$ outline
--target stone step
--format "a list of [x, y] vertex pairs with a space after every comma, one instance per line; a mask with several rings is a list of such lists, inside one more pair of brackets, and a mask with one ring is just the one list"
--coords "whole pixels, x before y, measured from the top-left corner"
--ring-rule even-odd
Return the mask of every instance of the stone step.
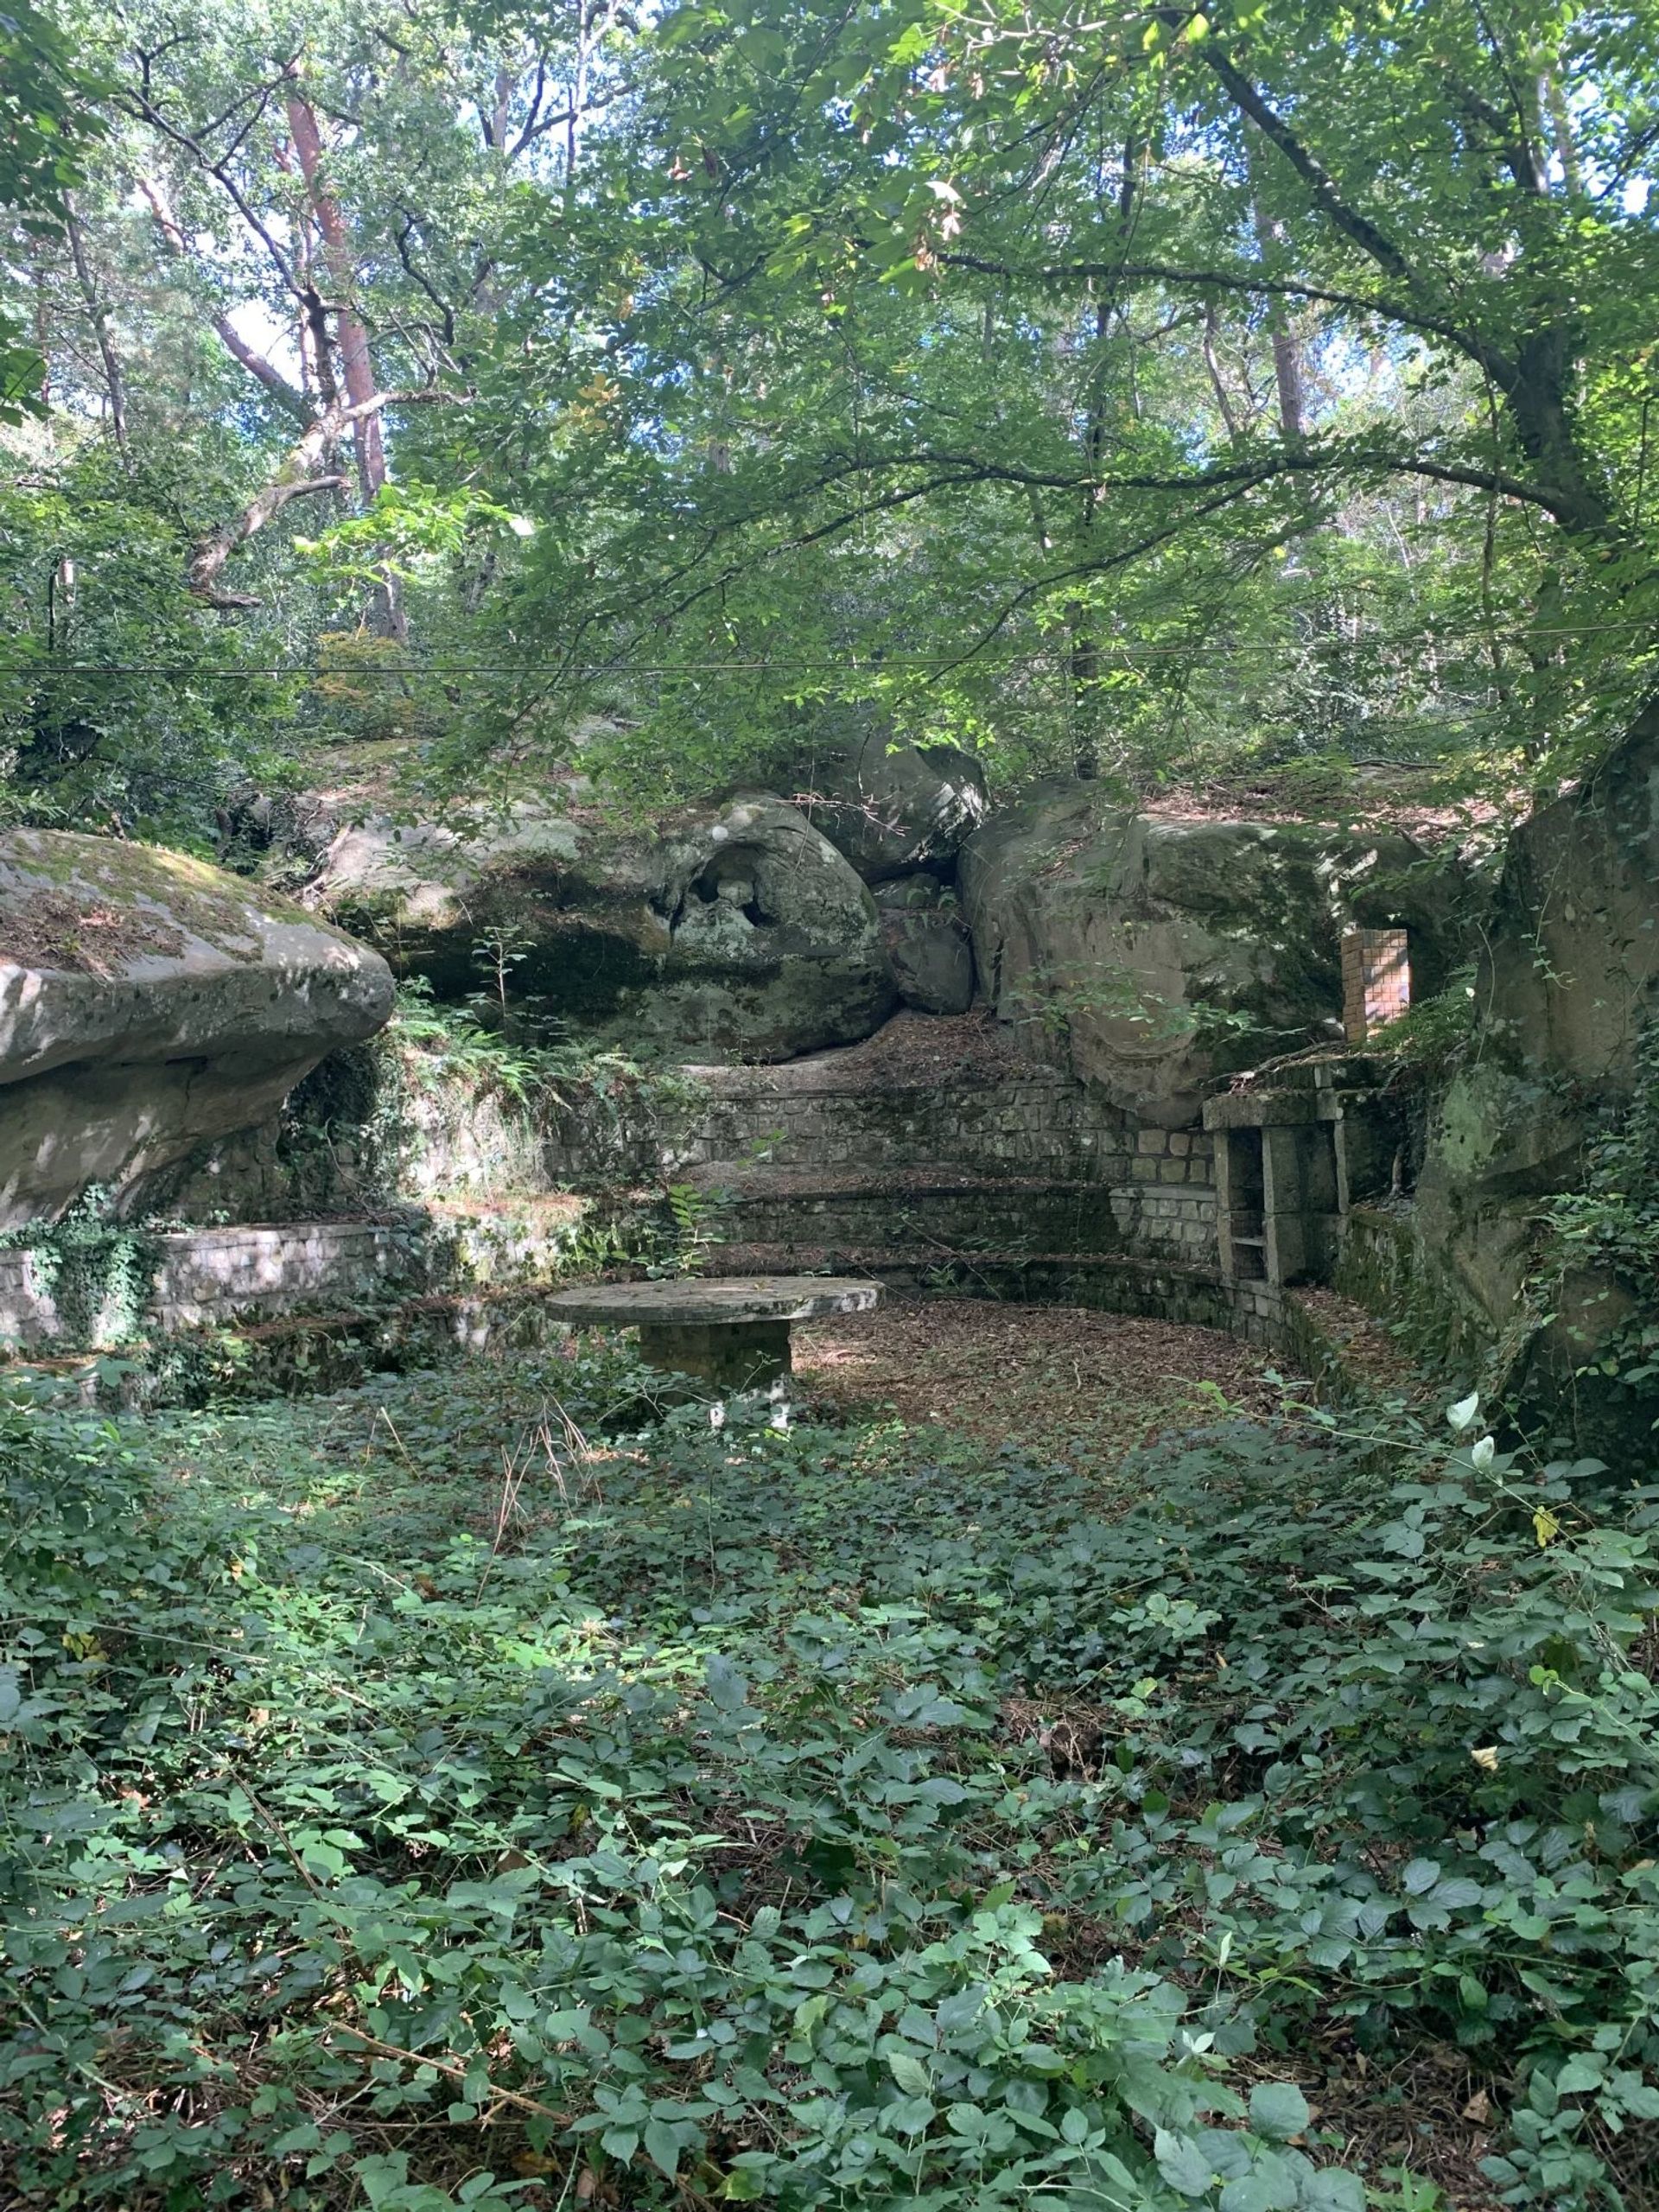
[[643, 1091], [636, 1103], [607, 1101], [604, 1117], [566, 1113], [549, 1141], [548, 1168], [559, 1180], [613, 1182], [619, 1173], [683, 1176], [759, 1159], [772, 1166], [816, 1172], [911, 1170], [944, 1160], [988, 1176], [1042, 1175], [1100, 1181], [1185, 1180], [1189, 1164], [1205, 1180], [1211, 1142], [1203, 1129], [1141, 1129], [1128, 1113], [1062, 1068], [1023, 1057], [1012, 1030], [982, 1014], [956, 1018], [900, 1015], [864, 1044], [771, 1066], [687, 1067], [683, 1097]]
[[692, 1183], [708, 1199], [707, 1227], [723, 1240], [744, 1245], [880, 1251], [898, 1246], [1015, 1256], [1022, 1253], [1134, 1253], [1153, 1258], [1175, 1257], [1192, 1265], [1214, 1262], [1215, 1195], [1208, 1184], [1104, 1184], [1073, 1179], [983, 1176], [941, 1162], [901, 1173], [857, 1174], [728, 1163], [713, 1166]]
[[1067, 1304], [1132, 1316], [1151, 1316], [1230, 1331], [1263, 1343], [1270, 1341], [1276, 1295], [1258, 1286], [1261, 1295], [1242, 1301], [1236, 1288], [1224, 1283], [1214, 1268], [1123, 1253], [1028, 1252], [1014, 1256], [919, 1244], [865, 1247], [757, 1244], [721, 1245], [708, 1254], [704, 1266], [711, 1277], [828, 1271], [838, 1275], [866, 1274], [893, 1290], [1001, 1300], [1012, 1303]]

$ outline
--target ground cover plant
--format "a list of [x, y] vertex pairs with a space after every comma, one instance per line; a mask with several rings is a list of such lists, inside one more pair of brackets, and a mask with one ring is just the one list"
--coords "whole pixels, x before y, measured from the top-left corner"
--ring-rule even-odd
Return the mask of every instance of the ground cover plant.
[[1141, 2208], [1358, 2212], [1363, 2204], [1647, 2205], [1659, 2166], [1659, 1955], [1652, 1547], [1659, 1490], [1498, 1452], [1470, 1402], [1446, 1426], [1351, 1438], [1314, 1422], [1225, 1421], [1092, 1470], [847, 1411], [780, 1432], [650, 1403], [642, 1371], [610, 1356], [454, 1366], [322, 1399], [117, 1424], [16, 1402], [0, 1416], [9, 1512], [0, 1578], [6, 1904], [0, 2127], [8, 2204], [181, 2208], [229, 2202], [415, 2212], [560, 2204]]

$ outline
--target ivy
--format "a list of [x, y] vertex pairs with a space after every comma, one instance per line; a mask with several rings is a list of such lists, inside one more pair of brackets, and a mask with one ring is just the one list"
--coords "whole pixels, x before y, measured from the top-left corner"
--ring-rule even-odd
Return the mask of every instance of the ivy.
[[120, 1219], [114, 1214], [115, 1195], [104, 1185], [90, 1185], [55, 1222], [32, 1221], [0, 1232], [0, 1249], [21, 1250], [27, 1254], [32, 1290], [55, 1307], [59, 1327], [58, 1341], [66, 1348], [115, 1347], [130, 1344], [143, 1336], [160, 1251], [156, 1224]]
[[1581, 1188], [1551, 1198], [1542, 1214], [1555, 1244], [1553, 1257], [1557, 1275], [1568, 1266], [1604, 1271], [1635, 1297], [1636, 1309], [1602, 1354], [1603, 1370], [1634, 1389], [1659, 1377], [1659, 1330], [1651, 1319], [1659, 1287], [1659, 1024], [1644, 1029], [1636, 1053], [1634, 1092], [1627, 1107], [1606, 1119], [1587, 1145]]
[[[1569, 2209], [1637, 2202], [1659, 2107], [1659, 1695], [1651, 1679], [1659, 1491], [1500, 1452], [1467, 1398], [1446, 1428], [1224, 1426], [1157, 1446], [1116, 1483], [874, 1421], [791, 1428], [653, 1407], [648, 1375], [613, 1356], [472, 1363], [300, 1404], [102, 1424], [19, 1399], [0, 1409], [7, 2007], [0, 2056], [0, 2154], [19, 2205], [198, 2206], [271, 2196], [299, 2211], [757, 2202], [798, 2212], [1055, 2205], [1362, 2212], [1354, 2145], [1418, 2062], [1461, 2072], [1489, 2111], [1484, 2185], [1508, 2203]], [[1397, 2202], [1431, 2212], [1443, 2120], [1423, 2120]]]

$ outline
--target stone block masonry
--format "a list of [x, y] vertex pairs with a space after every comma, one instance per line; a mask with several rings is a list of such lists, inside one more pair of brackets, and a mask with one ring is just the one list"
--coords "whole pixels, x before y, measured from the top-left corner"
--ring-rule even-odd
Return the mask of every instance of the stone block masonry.
[[117, 1348], [133, 1335], [158, 1336], [313, 1310], [372, 1310], [416, 1297], [543, 1278], [568, 1262], [586, 1211], [580, 1200], [556, 1198], [527, 1205], [516, 1213], [447, 1214], [440, 1208], [405, 1220], [311, 1222], [168, 1230], [143, 1236], [133, 1261], [145, 1279], [107, 1297], [96, 1280], [78, 1286], [72, 1300], [63, 1269], [44, 1253], [17, 1248], [0, 1250], [0, 1353], [70, 1348]]
[[[650, 1166], [667, 1173], [707, 1163], [756, 1160], [788, 1169], [861, 1168], [874, 1173], [943, 1162], [980, 1173], [1057, 1176], [1108, 1183], [1123, 1179], [1135, 1148], [1135, 1133], [1123, 1116], [1076, 1082], [1038, 1073], [992, 1086], [960, 1088], [947, 1083], [903, 1091], [799, 1090], [754, 1080], [764, 1071], [702, 1071], [705, 1099], [663, 1124]], [[558, 1163], [575, 1180], [591, 1166], [592, 1151], [579, 1131], [573, 1144], [566, 1138]]]
[[[776, 1067], [688, 1069], [689, 1095], [628, 1133], [632, 1172], [643, 1180], [690, 1182], [716, 1196], [726, 1238], [746, 1247], [871, 1252], [910, 1243], [965, 1253], [1116, 1251], [1199, 1266], [1213, 1264], [1217, 1250], [1211, 1137], [1202, 1130], [1141, 1127], [1094, 1086], [1046, 1065], [1018, 1058], [1003, 1040], [988, 1060], [969, 1018], [956, 1055], [957, 1024], [944, 1020], [891, 1027], [899, 1044], [925, 1041], [933, 1049], [919, 1070], [893, 1052], [884, 1061], [883, 1042]], [[567, 1115], [549, 1154], [549, 1173], [595, 1184], [616, 1174], [617, 1131]]]
[[[710, 1266], [787, 1272], [836, 1254], [877, 1270], [912, 1263], [920, 1274], [1078, 1256], [1129, 1310], [1172, 1311], [1166, 1283], [1210, 1284], [1217, 1266], [1211, 1137], [1201, 1130], [1141, 1127], [1095, 1086], [1020, 1052], [1007, 1027], [969, 1017], [903, 1017], [863, 1046], [770, 1067], [697, 1068], [585, 1100], [576, 1091], [517, 1116], [503, 1105], [485, 1154], [467, 1117], [434, 1114], [396, 1205], [377, 1211], [313, 1200], [315, 1214], [254, 1211], [238, 1226], [134, 1230], [133, 1250], [105, 1269], [64, 1274], [50, 1250], [0, 1249], [0, 1353], [56, 1357], [82, 1347], [154, 1344], [173, 1334], [337, 1321], [355, 1313], [378, 1325], [395, 1310], [526, 1293], [578, 1264], [594, 1265], [613, 1218], [650, 1219], [664, 1236], [679, 1233], [664, 1186], [687, 1184], [701, 1193]], [[235, 1175], [219, 1174], [191, 1185], [222, 1215]], [[250, 1188], [268, 1201], [284, 1197], [276, 1156]]]

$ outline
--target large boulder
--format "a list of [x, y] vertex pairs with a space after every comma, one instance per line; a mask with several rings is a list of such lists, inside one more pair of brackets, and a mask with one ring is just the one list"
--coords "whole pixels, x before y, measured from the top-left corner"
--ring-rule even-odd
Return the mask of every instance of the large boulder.
[[0, 837], [0, 1226], [55, 1216], [91, 1185], [129, 1195], [153, 1172], [181, 1160], [200, 1142], [261, 1122], [328, 1052], [372, 1035], [391, 1013], [393, 980], [378, 955], [300, 909], [255, 893], [245, 881], [180, 854], [69, 833], [20, 830]]
[[896, 738], [874, 721], [850, 717], [827, 721], [792, 769], [804, 782], [801, 804], [814, 823], [869, 882], [878, 883], [923, 868], [947, 867], [969, 836], [987, 817], [988, 803], [983, 772], [973, 757], [946, 743], [919, 745]]
[[729, 1059], [777, 1060], [868, 1037], [894, 1008], [897, 995], [872, 898], [852, 867], [799, 811], [772, 794], [752, 793], [679, 813], [645, 831], [607, 829], [589, 820], [520, 808], [495, 821], [402, 827], [382, 817], [341, 831], [308, 895], [328, 913], [374, 938], [399, 972], [425, 975], [441, 997], [455, 999], [501, 982], [512, 1001], [632, 1050]]
[[1417, 1191], [1419, 1239], [1452, 1294], [1483, 1315], [1492, 1342], [1519, 1344], [1527, 1372], [1516, 1387], [1538, 1407], [1568, 1410], [1580, 1442], [1607, 1452], [1650, 1451], [1656, 1394], [1611, 1382], [1594, 1370], [1633, 1309], [1628, 1288], [1608, 1276], [1570, 1270], [1529, 1300], [1529, 1287], [1548, 1258], [1540, 1204], [1580, 1181], [1586, 1139], [1630, 1105], [1643, 1077], [1637, 1050], [1659, 1009], [1659, 710], [1651, 708], [1576, 791], [1541, 809], [1511, 838], [1476, 982], [1476, 1037], [1439, 1103]]
[[1659, 1001], [1659, 708], [1656, 703], [1575, 792], [1542, 809], [1516, 832], [1507, 852], [1478, 999], [1488, 1047], [1519, 1072], [1556, 1071], [1601, 1101], [1630, 1097], [1637, 1079], [1637, 1047]]
[[1364, 838], [1313, 824], [1162, 821], [1113, 804], [1093, 785], [1070, 783], [1043, 786], [976, 831], [964, 848], [958, 868], [982, 986], [1001, 1017], [1026, 1025], [1030, 1038], [1145, 1122], [1175, 1128], [1198, 1120], [1205, 1094], [1220, 1074], [1339, 1033], [1342, 1002], [1339, 937], [1347, 925], [1410, 927], [1414, 990], [1436, 990], [1454, 958], [1454, 886], [1414, 841], [1395, 834]]
[[971, 939], [955, 894], [931, 874], [920, 874], [892, 879], [876, 888], [882, 931], [901, 1000], [906, 1007], [933, 1015], [955, 1015], [968, 1012], [974, 996], [974, 965]]

